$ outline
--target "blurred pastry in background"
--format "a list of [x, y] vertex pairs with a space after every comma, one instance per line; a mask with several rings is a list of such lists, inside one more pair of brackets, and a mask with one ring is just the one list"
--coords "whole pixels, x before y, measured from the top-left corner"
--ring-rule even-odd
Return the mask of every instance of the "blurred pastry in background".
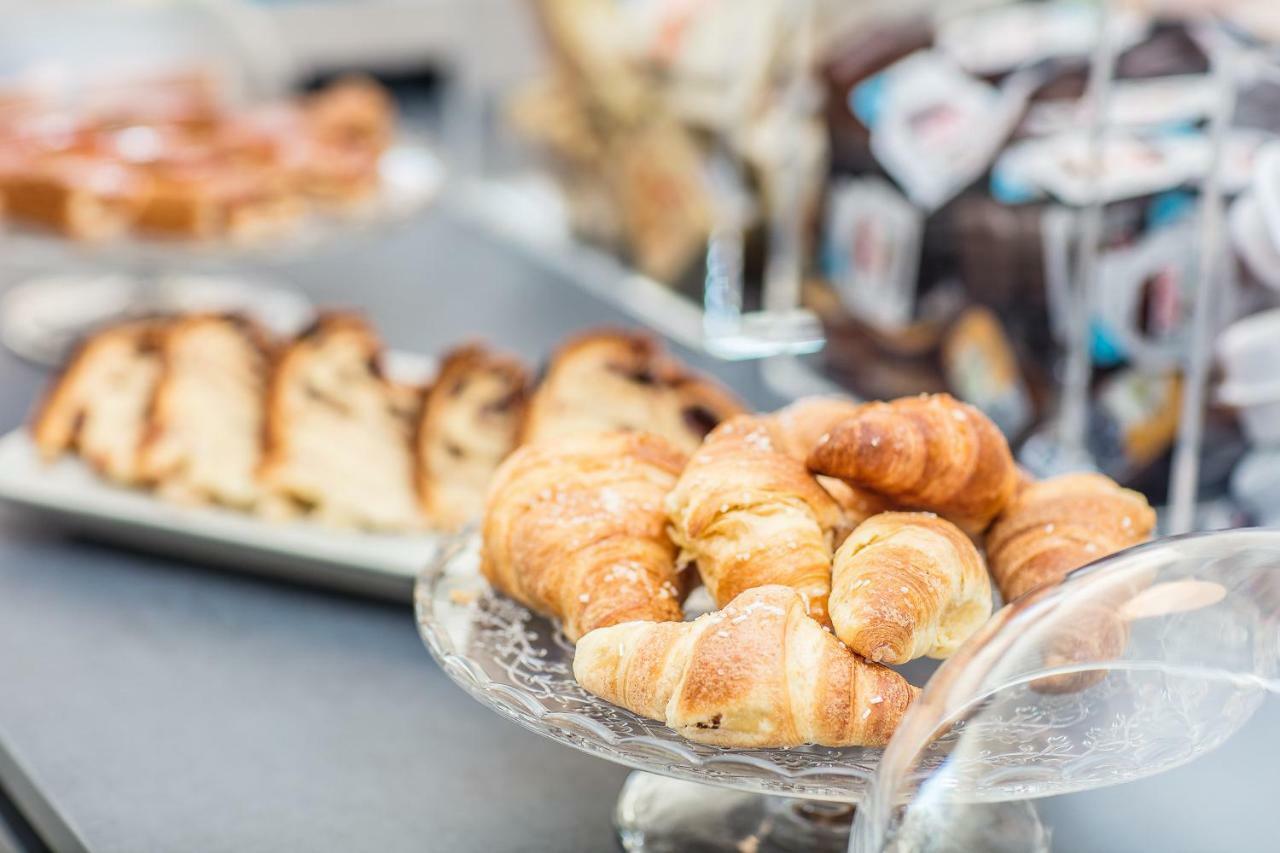
[[17, 224], [54, 231], [76, 240], [102, 240], [134, 232], [150, 237], [204, 241], [227, 239], [243, 242], [277, 237], [296, 229], [309, 211], [347, 212], [374, 197], [381, 183], [380, 158], [395, 134], [395, 110], [388, 93], [370, 79], [342, 80], [303, 99], [233, 108], [212, 83], [197, 75], [127, 78], [89, 86], [79, 103], [42, 102], [39, 107], [0, 109], [0, 196], [7, 219]]
[[155, 484], [162, 496], [187, 502], [210, 502], [243, 509], [253, 509], [262, 494], [258, 474], [262, 461], [267, 389], [272, 349], [265, 333], [248, 318], [232, 315], [198, 314], [178, 318], [164, 325], [157, 335], [161, 372], [153, 394], [141, 454], [141, 466], [147, 481]]
[[284, 348], [273, 369], [267, 405], [266, 444], [263, 468], [264, 485], [291, 510], [311, 514], [330, 524], [388, 531], [416, 530], [426, 525], [417, 491], [412, 435], [420, 403], [420, 390], [399, 386], [384, 375], [381, 366], [382, 345], [373, 329], [357, 315], [329, 313]]
[[65, 453], [75, 452], [105, 478], [125, 484], [140, 484], [144, 478], [140, 452], [155, 389], [163, 370], [158, 346], [164, 322], [145, 320], [118, 325], [89, 337], [75, 353], [38, 408], [30, 426], [33, 440], [41, 457], [49, 462]]
[[657, 339], [647, 333], [618, 330], [602, 330], [585, 333], [565, 343], [553, 354], [544, 377], [532, 395], [521, 441], [536, 442], [581, 432], [623, 429], [659, 434], [687, 453], [697, 448], [706, 434], [727, 417], [746, 412], [745, 407], [723, 386], [686, 368], [665, 351]]
[[489, 482], [501, 462], [516, 446], [528, 396], [529, 373], [519, 360], [493, 352], [479, 343], [455, 349], [445, 356], [439, 373], [426, 395], [416, 437], [419, 489], [427, 515], [440, 527], [452, 530], [481, 515]]

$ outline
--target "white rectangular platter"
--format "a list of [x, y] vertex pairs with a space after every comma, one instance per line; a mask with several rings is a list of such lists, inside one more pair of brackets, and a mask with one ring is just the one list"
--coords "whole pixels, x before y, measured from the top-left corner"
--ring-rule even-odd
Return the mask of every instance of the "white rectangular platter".
[[49, 466], [41, 461], [24, 428], [0, 437], [0, 501], [52, 521], [69, 530], [125, 546], [360, 594], [409, 602], [415, 577], [438, 553], [447, 536], [443, 534], [390, 535], [339, 530], [304, 521], [275, 522], [217, 507], [176, 505], [149, 494], [108, 484], [77, 459], [67, 457]]

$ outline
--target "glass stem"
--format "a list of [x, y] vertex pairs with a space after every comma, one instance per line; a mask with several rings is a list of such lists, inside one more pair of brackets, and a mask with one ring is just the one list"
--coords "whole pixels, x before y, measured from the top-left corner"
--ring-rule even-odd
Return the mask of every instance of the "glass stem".
[[1079, 216], [1075, 291], [1071, 316], [1071, 327], [1058, 423], [1058, 440], [1064, 446], [1083, 453], [1086, 444], [1092, 365], [1092, 319], [1095, 300], [1095, 283], [1100, 257], [1105, 199], [1101, 184], [1104, 177], [1106, 134], [1116, 60], [1114, 40], [1110, 36], [1110, 13], [1108, 0], [1100, 0], [1098, 7], [1098, 43], [1091, 60], [1087, 100], [1093, 111], [1087, 139], [1087, 157], [1094, 183], [1091, 197]]
[[1211, 355], [1211, 338], [1214, 331], [1215, 303], [1213, 297], [1223, 284], [1222, 255], [1224, 204], [1222, 177], [1226, 137], [1235, 111], [1234, 48], [1226, 39], [1218, 39], [1210, 55], [1218, 95], [1210, 132], [1211, 154], [1200, 198], [1200, 249], [1197, 274], [1192, 299], [1189, 342], [1186, 354], [1179, 426], [1170, 481], [1168, 533], [1174, 536], [1194, 529], [1204, 422], [1204, 406]]

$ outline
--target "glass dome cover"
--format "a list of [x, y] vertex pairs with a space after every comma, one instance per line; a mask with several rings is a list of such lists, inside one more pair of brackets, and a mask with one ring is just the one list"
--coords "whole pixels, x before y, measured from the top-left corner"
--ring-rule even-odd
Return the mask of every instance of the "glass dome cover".
[[1059, 586], [1036, 592], [1005, 608], [957, 654], [937, 671], [882, 756], [870, 795], [857, 812], [852, 848], [860, 851], [970, 849], [1045, 850], [1044, 827], [1034, 819], [1015, 825], [983, 819], [989, 804], [1071, 793], [1145, 778], [1176, 768], [1220, 746], [1247, 722], [1270, 692], [1280, 692], [1280, 530], [1239, 530], [1166, 539], [1116, 555], [1077, 572]]

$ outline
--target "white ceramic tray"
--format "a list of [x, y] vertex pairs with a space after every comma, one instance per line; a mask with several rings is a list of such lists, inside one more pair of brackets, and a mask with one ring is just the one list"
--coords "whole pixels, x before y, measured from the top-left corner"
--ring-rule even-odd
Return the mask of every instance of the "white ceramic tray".
[[52, 521], [69, 530], [125, 546], [346, 591], [410, 602], [415, 575], [436, 556], [446, 536], [439, 534], [391, 535], [339, 530], [304, 521], [275, 522], [217, 507], [175, 505], [144, 492], [105, 483], [82, 463], [70, 457], [46, 466], [39, 458], [24, 428], [0, 437], [0, 502]]

